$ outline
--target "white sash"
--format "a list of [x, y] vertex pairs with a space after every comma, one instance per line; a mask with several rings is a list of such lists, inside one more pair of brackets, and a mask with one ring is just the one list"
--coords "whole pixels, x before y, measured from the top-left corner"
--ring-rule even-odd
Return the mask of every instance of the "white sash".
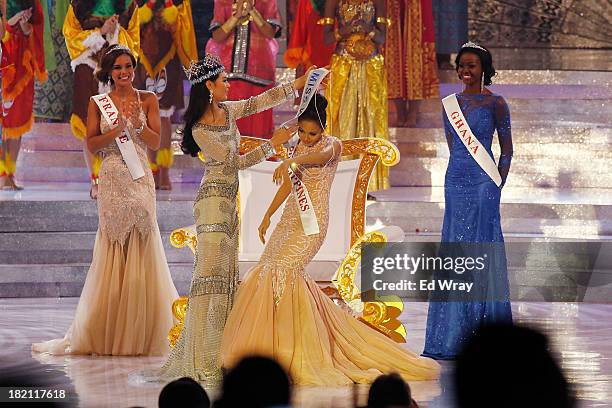
[[498, 187], [502, 184], [501, 176], [497, 167], [494, 161], [473, 133], [470, 128], [461, 110], [455, 93], [444, 98], [442, 101], [446, 115], [453, 128], [471, 155], [484, 172], [485, 171]]
[[[292, 187], [292, 191], [296, 201], [305, 235], [314, 235], [320, 232], [318, 223], [311, 198], [305, 185], [293, 170], [290, 167], [288, 170]], [[330, 70], [323, 68], [318, 68], [310, 73], [303, 91], [299, 108], [295, 118], [297, 118], [304, 112], [319, 86]], [[299, 137], [296, 133], [287, 143], [287, 149], [289, 158], [293, 157], [299, 141]]]
[[[127, 126], [119, 136], [115, 138], [118, 147], [131, 175], [134, 181], [145, 175], [141, 162], [129, 133]], [[100, 110], [103, 117], [111, 128], [115, 128], [119, 123], [119, 112], [108, 94], [100, 94], [93, 97]]]

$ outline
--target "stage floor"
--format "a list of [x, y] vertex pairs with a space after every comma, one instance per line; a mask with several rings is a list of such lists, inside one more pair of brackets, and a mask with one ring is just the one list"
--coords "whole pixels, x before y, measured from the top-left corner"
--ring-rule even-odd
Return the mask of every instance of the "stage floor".
[[[156, 407], [161, 385], [133, 385], [128, 382], [128, 373], [161, 364], [162, 358], [120, 357], [59, 357], [31, 355], [30, 343], [63, 336], [71, 321], [78, 298], [42, 298], [36, 299], [18, 298], [14, 299], [0, 299], [0, 360], [2, 373], [21, 373], [48, 385], [55, 384], [63, 388], [84, 407]], [[612, 407], [612, 304], [518, 302], [512, 305], [516, 322], [537, 326], [550, 335], [552, 345], [570, 382], [575, 388], [581, 407]], [[316, 387], [295, 387], [294, 402], [295, 407], [352, 407], [355, 394], [360, 405], [364, 405], [368, 386], [334, 388]], [[453, 407], [451, 381], [452, 363], [444, 363], [441, 382], [411, 382], [413, 394], [422, 407]], [[405, 323], [408, 333], [407, 348], [419, 353], [423, 347], [427, 303], [408, 303], [401, 319]], [[217, 390], [208, 390], [210, 395], [216, 396]]]

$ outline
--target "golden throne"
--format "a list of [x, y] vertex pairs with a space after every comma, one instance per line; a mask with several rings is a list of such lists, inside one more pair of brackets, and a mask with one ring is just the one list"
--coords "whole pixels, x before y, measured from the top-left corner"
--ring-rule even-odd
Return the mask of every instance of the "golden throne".
[[[346, 160], [339, 164], [351, 161], [349, 170], [352, 187], [348, 184], [349, 192], [340, 198], [347, 201], [345, 207], [350, 206], [351, 211], [342, 221], [344, 229], [351, 228], [343, 233], [347, 236], [348, 251], [341, 254], [340, 265], [331, 280], [335, 288], [326, 288], [325, 293], [334, 295], [348, 306], [357, 317], [361, 321], [398, 342], [405, 342], [406, 331], [403, 325], [399, 322], [398, 317], [403, 310], [403, 302], [398, 298], [386, 297], [384, 302], [361, 302], [361, 293], [356, 278], [361, 256], [361, 244], [368, 241], [379, 242], [387, 241], [389, 231], [398, 236], [398, 229], [403, 237], [403, 233], [398, 227], [366, 232], [365, 225], [367, 188], [372, 173], [379, 159], [384, 166], [392, 166], [398, 163], [400, 158], [398, 149], [391, 143], [385, 140], [374, 138], [360, 138], [342, 141], [343, 150], [342, 155]], [[197, 237], [192, 227], [174, 229], [170, 237], [171, 244], [178, 249], [187, 246], [195, 252]], [[187, 306], [187, 297], [182, 297], [173, 302], [173, 313], [178, 322], [171, 330], [168, 337], [173, 347], [183, 327]], [[255, 148], [266, 140], [242, 136], [240, 148], [242, 154]], [[284, 151], [274, 157], [278, 159], [286, 158], [286, 152]], [[339, 182], [337, 175], [334, 185]], [[268, 162], [267, 167], [274, 165]]]

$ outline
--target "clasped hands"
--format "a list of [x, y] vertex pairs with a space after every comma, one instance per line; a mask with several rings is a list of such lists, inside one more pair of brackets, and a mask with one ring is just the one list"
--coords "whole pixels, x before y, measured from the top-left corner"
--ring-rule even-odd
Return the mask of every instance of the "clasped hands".
[[119, 123], [117, 127], [118, 132], [121, 133], [127, 126], [130, 121], [133, 125], [136, 130], [144, 126], [140, 117], [140, 111], [138, 103], [134, 101], [130, 101], [130, 102], [122, 104], [122, 108], [119, 114]]
[[19, 24], [22, 31], [26, 36], [32, 32], [32, 27], [29, 21], [31, 19], [33, 12], [31, 7], [17, 13], [10, 19], [6, 22], [11, 26], [16, 26], [14, 25]]

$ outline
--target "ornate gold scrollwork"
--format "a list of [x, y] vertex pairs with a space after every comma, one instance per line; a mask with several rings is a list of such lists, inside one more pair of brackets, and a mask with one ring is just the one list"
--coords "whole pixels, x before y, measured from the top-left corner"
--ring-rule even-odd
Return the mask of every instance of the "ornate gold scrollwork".
[[380, 232], [374, 231], [363, 235], [352, 245], [340, 267], [332, 279], [332, 282], [336, 287], [341, 297], [349, 306], [353, 310], [361, 315], [358, 319], [391, 338], [397, 342], [406, 342], [406, 327], [397, 319], [403, 310], [403, 303], [399, 297], [395, 296], [386, 296], [382, 302], [367, 302], [361, 303], [361, 293], [355, 282], [355, 278], [359, 264], [361, 260], [361, 247], [364, 242], [387, 242], [386, 236]]
[[175, 346], [178, 339], [183, 328], [187, 309], [188, 301], [188, 297], [180, 297], [172, 303], [172, 312], [177, 322], [171, 329], [168, 335], [168, 339], [171, 347]]

